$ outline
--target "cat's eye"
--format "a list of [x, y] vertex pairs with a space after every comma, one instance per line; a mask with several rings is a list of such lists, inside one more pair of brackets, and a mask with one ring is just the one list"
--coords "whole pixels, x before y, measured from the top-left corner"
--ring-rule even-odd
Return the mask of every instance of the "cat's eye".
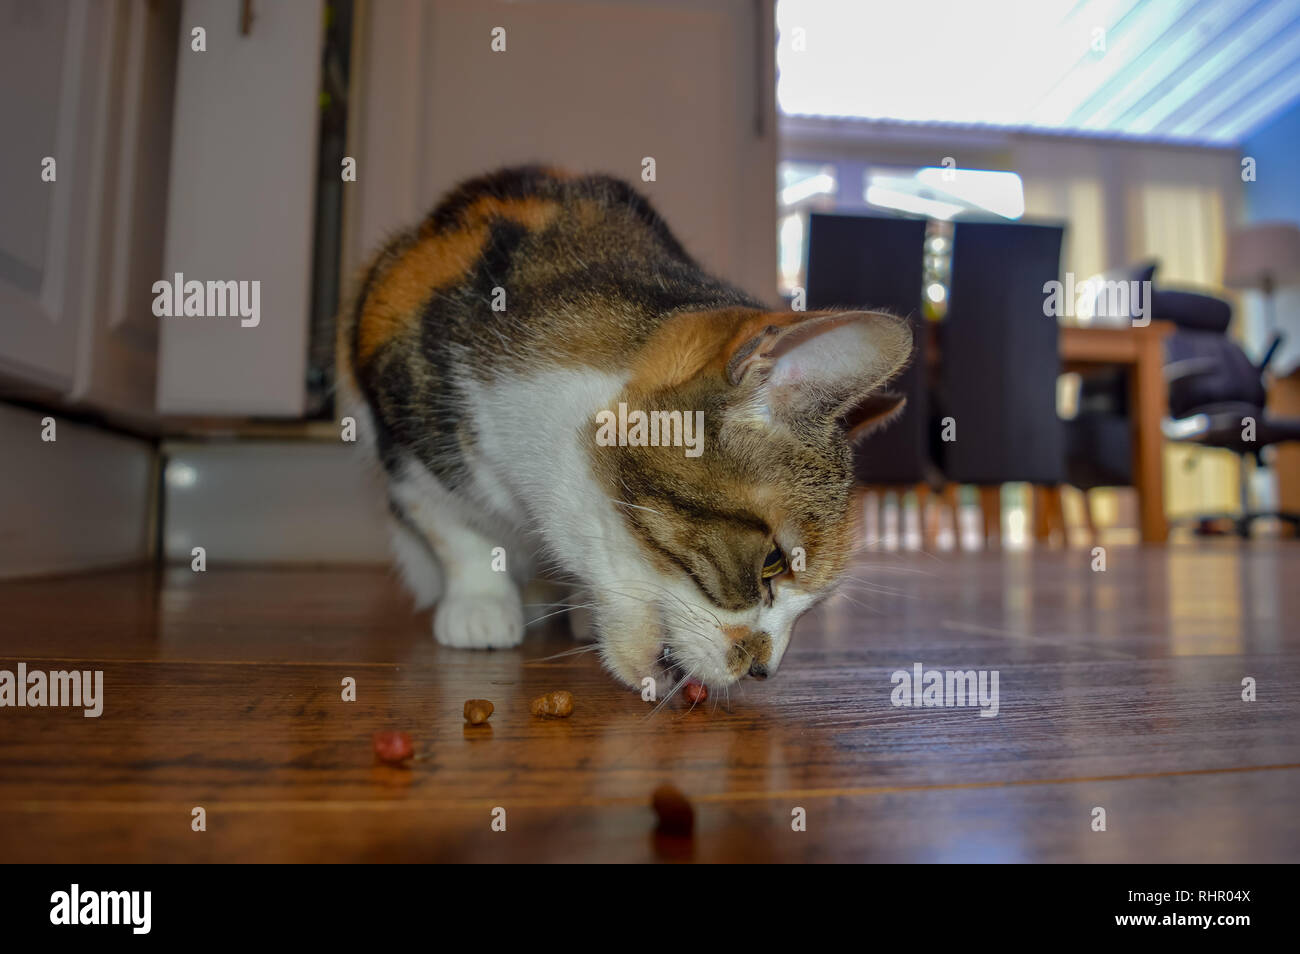
[[785, 572], [787, 568], [784, 554], [779, 546], [774, 545], [772, 549], [765, 558], [761, 573], [762, 579], [768, 580], [778, 576]]

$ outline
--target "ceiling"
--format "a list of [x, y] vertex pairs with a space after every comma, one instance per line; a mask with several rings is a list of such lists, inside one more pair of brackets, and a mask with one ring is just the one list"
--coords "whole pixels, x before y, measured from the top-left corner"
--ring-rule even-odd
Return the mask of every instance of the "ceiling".
[[778, 103], [784, 114], [854, 118], [924, 124], [947, 123], [1222, 145], [1234, 145], [1300, 99], [1300, 0], [850, 0], [778, 0]]

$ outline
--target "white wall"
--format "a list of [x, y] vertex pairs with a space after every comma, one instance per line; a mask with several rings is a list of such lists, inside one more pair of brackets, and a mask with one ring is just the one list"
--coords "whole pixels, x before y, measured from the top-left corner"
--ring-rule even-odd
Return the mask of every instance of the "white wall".
[[[484, 0], [390, 0], [368, 4], [360, 43], [359, 86], [353, 101], [358, 181], [351, 196], [347, 259], [354, 268], [393, 230], [416, 222], [459, 180], [509, 164], [538, 161], [582, 172], [604, 172], [628, 179], [653, 202], [688, 249], [707, 266], [765, 300], [776, 300], [774, 26], [771, 4], [733, 0], [495, 3]], [[657, 181], [641, 181], [642, 158], [656, 159]], [[492, 29], [505, 29], [506, 51], [491, 50]]]
[[[153, 447], [148, 443], [49, 414], [0, 404], [0, 446], [5, 454], [0, 479], [0, 578], [53, 574], [135, 563], [149, 558], [152, 528]], [[56, 441], [42, 441], [43, 417], [54, 416]]]
[[244, 440], [165, 444], [164, 509], [166, 524], [162, 555], [169, 561], [190, 563], [194, 546], [204, 547], [209, 570], [232, 564], [267, 562], [321, 564], [382, 562], [389, 559], [386, 498], [377, 467], [368, 463], [354, 444], [335, 442]]

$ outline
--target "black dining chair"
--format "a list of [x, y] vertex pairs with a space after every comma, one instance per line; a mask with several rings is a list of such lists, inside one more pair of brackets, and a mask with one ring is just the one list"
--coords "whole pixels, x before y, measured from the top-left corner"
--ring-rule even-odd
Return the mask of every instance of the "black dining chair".
[[995, 499], [995, 486], [1010, 482], [1024, 482], [1054, 488], [1064, 480], [1065, 448], [1063, 427], [1055, 406], [1060, 365], [1057, 317], [1045, 315], [1046, 283], [1060, 279], [1060, 254], [1064, 231], [1062, 226], [1009, 223], [960, 222], [955, 224], [948, 310], [941, 329], [942, 357], [936, 400], [940, 421], [951, 417], [953, 440], [938, 443], [939, 465], [947, 481], [984, 487], [986, 533], [990, 520], [987, 501]]
[[889, 389], [906, 396], [906, 407], [891, 424], [861, 441], [855, 451], [855, 470], [859, 482], [871, 485], [916, 485], [926, 480], [930, 466], [928, 442], [928, 400], [925, 372], [925, 336], [921, 334], [920, 315], [926, 222], [918, 219], [812, 213], [810, 217], [807, 268], [807, 305], [810, 310], [837, 308], [870, 308], [910, 319], [918, 348], [910, 365]]

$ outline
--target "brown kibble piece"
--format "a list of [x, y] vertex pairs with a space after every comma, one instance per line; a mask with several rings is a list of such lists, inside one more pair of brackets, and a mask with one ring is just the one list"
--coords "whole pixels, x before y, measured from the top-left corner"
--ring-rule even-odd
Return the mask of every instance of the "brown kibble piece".
[[413, 757], [414, 751], [413, 743], [409, 734], [401, 731], [383, 731], [375, 732], [372, 738], [372, 744], [375, 755], [383, 763], [399, 765]]
[[531, 711], [535, 716], [556, 717], [567, 717], [573, 712], [573, 697], [570, 692], [563, 690], [555, 690], [534, 699], [531, 705]]
[[491, 701], [483, 699], [469, 699], [464, 704], [464, 719], [472, 725], [480, 725], [486, 723], [494, 711], [494, 705]]
[[687, 798], [675, 787], [668, 783], [657, 787], [652, 796], [652, 805], [658, 819], [657, 830], [660, 834], [681, 837], [688, 837], [693, 833], [694, 817], [693, 807]]
[[683, 690], [684, 697], [693, 705], [705, 701], [708, 697], [708, 689], [704, 684], [692, 680], [687, 682]]

